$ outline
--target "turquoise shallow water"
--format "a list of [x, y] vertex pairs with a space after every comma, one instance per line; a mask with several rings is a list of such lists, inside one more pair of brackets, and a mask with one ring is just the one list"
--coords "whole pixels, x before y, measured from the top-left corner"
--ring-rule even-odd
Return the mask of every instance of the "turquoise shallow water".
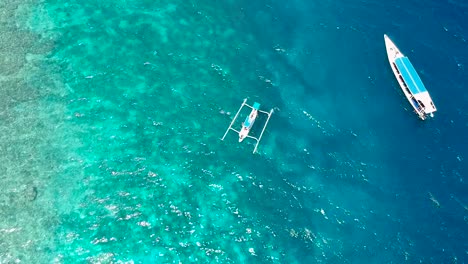
[[[1, 51], [7, 55], [1, 69], [1, 175], [5, 188], [1, 191], [0, 263], [169, 263], [174, 262], [273, 263], [465, 263], [467, 204], [465, 176], [467, 99], [462, 89], [466, 81], [466, 27], [461, 21], [467, 10], [463, 3], [430, 3], [423, 8], [416, 3], [342, 2], [307, 3], [295, 0], [287, 4], [273, 1], [250, 3], [239, 1], [113, 1], [73, 1], [13, 2], [3, 5]], [[439, 109], [435, 119], [418, 122], [399, 90], [386, 60], [382, 33], [388, 33], [414, 63]], [[224, 142], [219, 140], [244, 97], [260, 102], [265, 110], [276, 109], [257, 155], [252, 155], [253, 142], [237, 143], [236, 135], [230, 133]], [[444, 93], [447, 86], [461, 94], [455, 102]]]

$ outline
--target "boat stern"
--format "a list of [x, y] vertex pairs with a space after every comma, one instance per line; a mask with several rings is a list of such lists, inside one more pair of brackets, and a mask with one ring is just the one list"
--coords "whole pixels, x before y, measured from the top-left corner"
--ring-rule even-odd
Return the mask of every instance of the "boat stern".
[[244, 124], [239, 132], [239, 142], [241, 142], [248, 136], [250, 129], [246, 127], [245, 128]]
[[432, 117], [434, 116], [434, 112], [438, 111], [437, 110], [432, 100], [432, 99], [427, 91], [424, 91], [424, 92], [414, 95], [415, 100], [417, 101], [421, 111], [421, 115], [422, 113], [425, 117], [429, 116]]

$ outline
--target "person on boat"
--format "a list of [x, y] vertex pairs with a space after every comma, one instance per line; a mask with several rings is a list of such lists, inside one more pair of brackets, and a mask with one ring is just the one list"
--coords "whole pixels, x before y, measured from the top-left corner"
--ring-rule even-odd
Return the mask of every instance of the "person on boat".
[[257, 115], [257, 110], [253, 111], [252, 112], [250, 116], [250, 119], [255, 119]]

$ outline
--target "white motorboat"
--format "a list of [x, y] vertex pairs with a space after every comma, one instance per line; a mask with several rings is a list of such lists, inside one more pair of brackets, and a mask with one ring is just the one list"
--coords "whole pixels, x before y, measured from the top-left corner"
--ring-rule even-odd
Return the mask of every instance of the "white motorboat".
[[401, 52], [387, 35], [384, 35], [385, 43], [388, 57], [391, 68], [403, 92], [410, 103], [414, 110], [423, 121], [429, 116], [433, 117], [433, 113], [437, 111], [437, 110], [429, 94], [416, 71], [408, 58]]

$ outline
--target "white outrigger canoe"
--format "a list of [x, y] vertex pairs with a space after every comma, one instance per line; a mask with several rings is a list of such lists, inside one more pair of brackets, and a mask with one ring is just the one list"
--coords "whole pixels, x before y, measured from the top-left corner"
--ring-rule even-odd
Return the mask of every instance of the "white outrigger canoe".
[[425, 120], [429, 114], [433, 118], [433, 113], [437, 111], [437, 110], [429, 94], [416, 71], [407, 57], [399, 51], [399, 50], [387, 35], [384, 35], [385, 44], [390, 65], [395, 76], [403, 92], [418, 116], [423, 120]]
[[[231, 122], [229, 126], [221, 140], [223, 141], [230, 129], [238, 133], [239, 137], [239, 142], [242, 142], [245, 138], [249, 138], [253, 139], [257, 141], [254, 148], [253, 153], [255, 153], [268, 123], [271, 116], [273, 112], [273, 108], [268, 112], [260, 110], [260, 104], [256, 102], [251, 106], [246, 103], [248, 99], [244, 99], [244, 100], [235, 116]], [[249, 135], [250, 131], [258, 116], [258, 113], [262, 113], [268, 115], [268, 117], [258, 138]], [[246, 106], [252, 109], [249, 115], [242, 124], [242, 127], [239, 132], [238, 130], [231, 128], [237, 118], [241, 110], [245, 106]]]

